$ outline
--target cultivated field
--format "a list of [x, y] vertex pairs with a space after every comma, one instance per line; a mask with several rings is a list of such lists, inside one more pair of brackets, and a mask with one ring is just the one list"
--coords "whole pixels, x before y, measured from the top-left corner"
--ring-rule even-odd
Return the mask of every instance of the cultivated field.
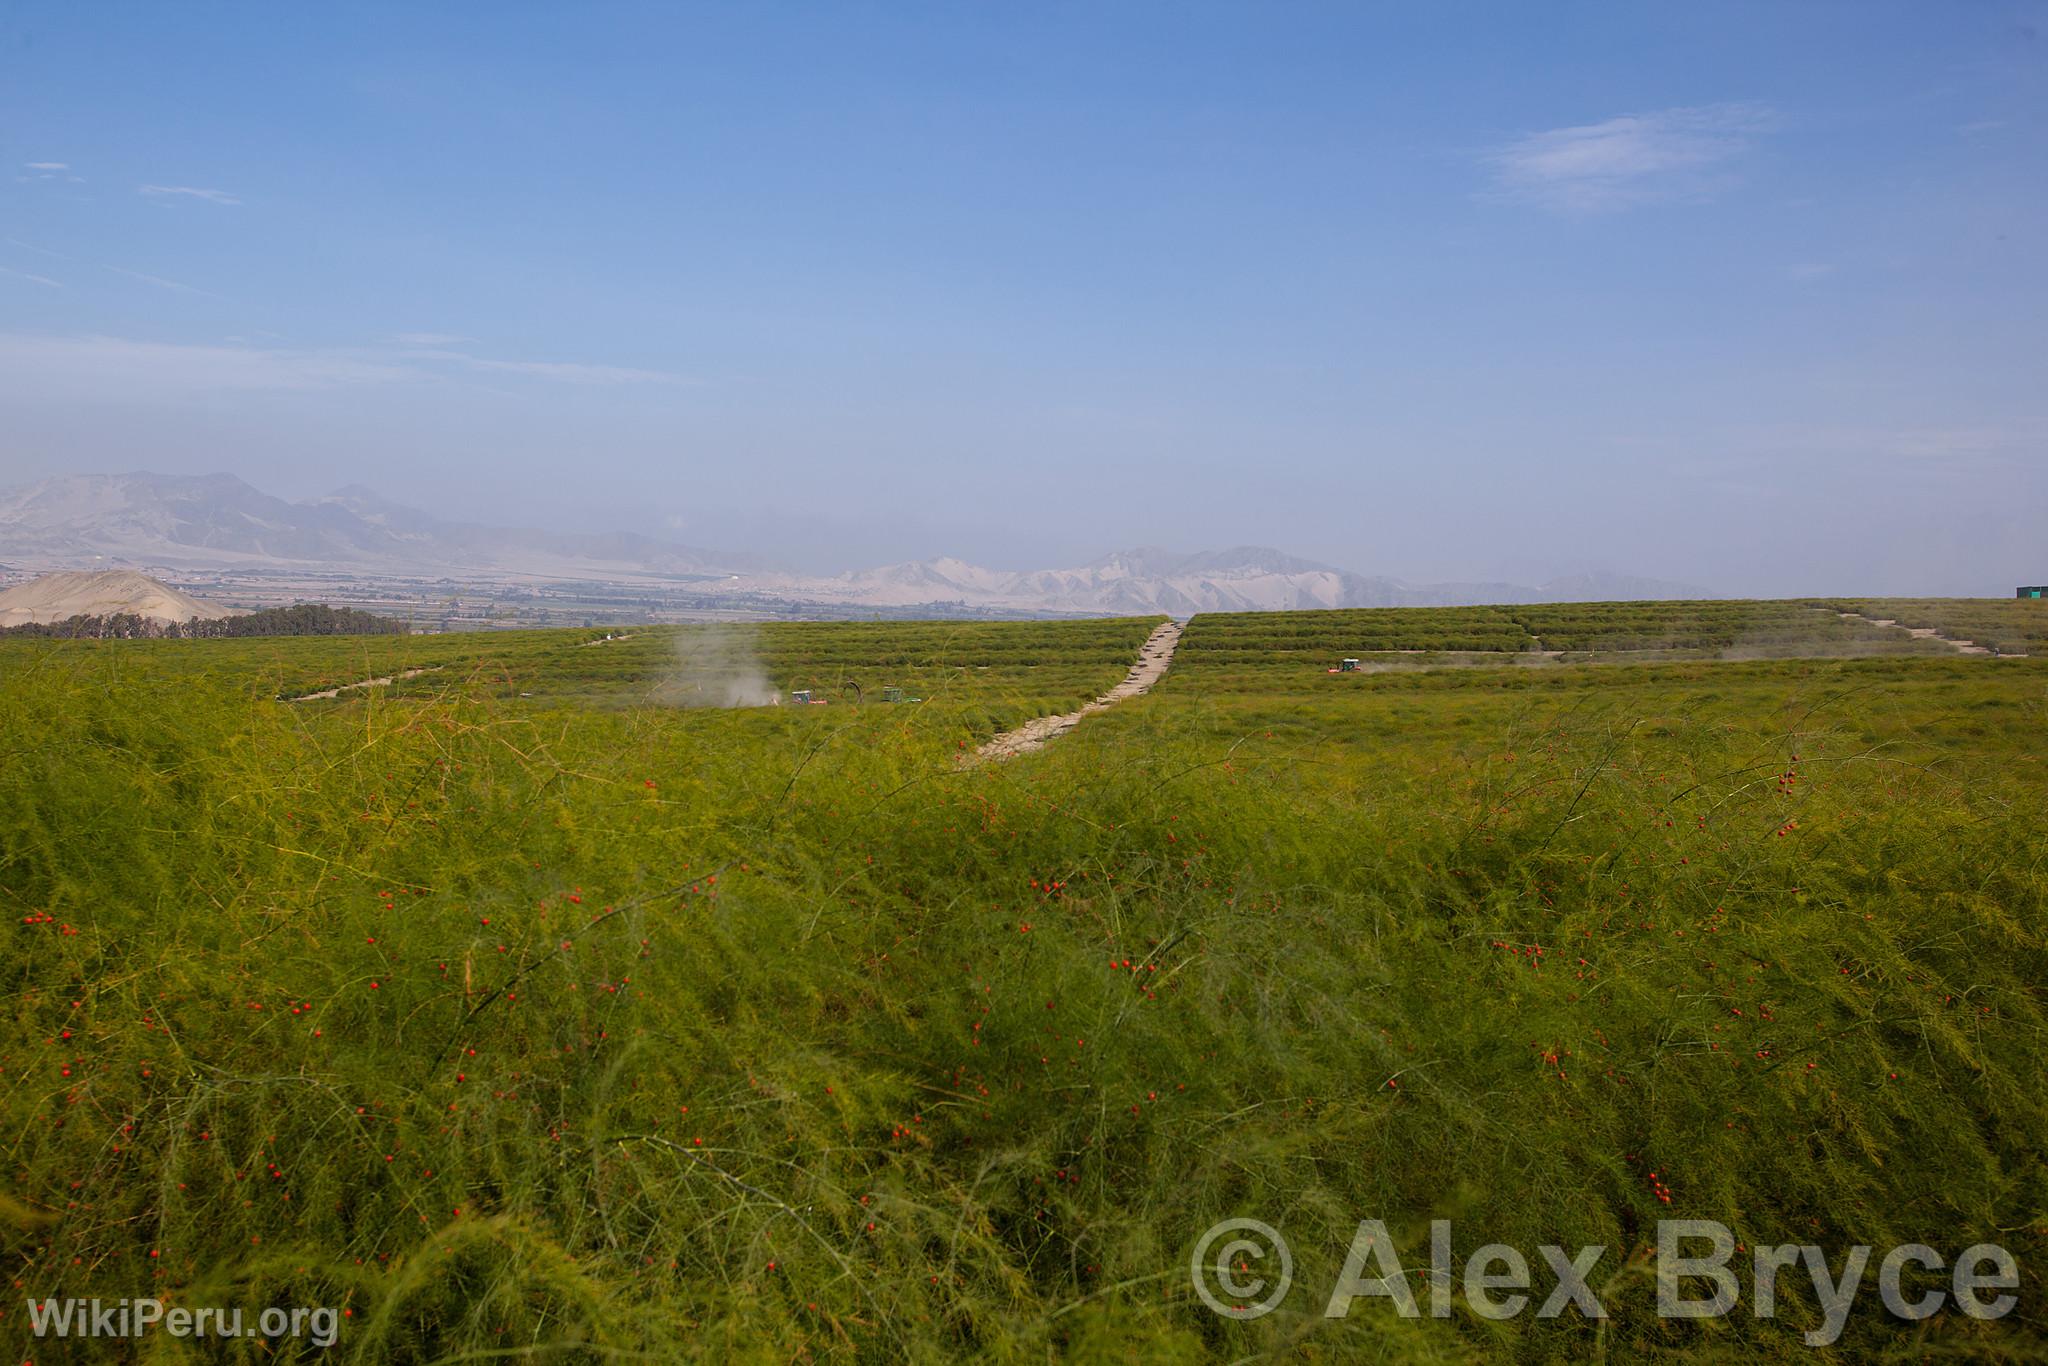
[[1894, 619], [1903, 627], [1931, 629], [1944, 637], [1969, 640], [2003, 654], [2048, 654], [2048, 612], [2042, 611], [2042, 600], [1926, 599], [1856, 599], [1831, 601], [1827, 605], [1875, 619]]
[[[963, 760], [995, 731], [1087, 702], [1121, 678], [1155, 621], [825, 624], [294, 641], [0, 642], [0, 902], [11, 917], [0, 1069], [8, 1147], [5, 1344], [21, 1361], [128, 1360], [130, 1344], [29, 1346], [23, 1296], [157, 1294], [183, 1302], [347, 1306], [334, 1361], [929, 1360], [1802, 1360], [1819, 1313], [1803, 1268], [1781, 1274], [1775, 1321], [1738, 1309], [1718, 1321], [1660, 1320], [1642, 1253], [1660, 1217], [1719, 1219], [1745, 1246], [1929, 1243], [1947, 1257], [1980, 1240], [2011, 1247], [2027, 1276], [2012, 1316], [1896, 1321], [1866, 1284], [1833, 1359], [2037, 1360], [2048, 1347], [2037, 1269], [2048, 1252], [2047, 672], [2041, 603], [1624, 604], [1196, 617], [1162, 685], [1005, 764]], [[1408, 1267], [1426, 1267], [1430, 1219], [1453, 1219], [1461, 1258], [1480, 1242], [1607, 1246], [1591, 1281], [1613, 1318], [1402, 1319], [1381, 1299], [1322, 1316], [1358, 1220], [1384, 1219]], [[1279, 1226], [1293, 1247], [1296, 1289], [1276, 1313], [1231, 1323], [1194, 1298], [1187, 1259], [1204, 1229], [1237, 1215]], [[275, 1361], [305, 1344], [182, 1344], [158, 1335], [151, 1360]], [[1922, 623], [2029, 659], [1968, 656], [1904, 628]], [[830, 706], [700, 705], [807, 687]], [[329, 699], [278, 700], [387, 676]]]

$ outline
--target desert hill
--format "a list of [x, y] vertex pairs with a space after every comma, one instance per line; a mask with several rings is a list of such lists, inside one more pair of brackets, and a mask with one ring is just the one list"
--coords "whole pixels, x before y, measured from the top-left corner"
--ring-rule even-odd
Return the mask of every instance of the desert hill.
[[126, 614], [169, 623], [209, 620], [235, 615], [235, 610], [194, 597], [145, 575], [124, 569], [94, 572], [56, 572], [0, 592], [0, 627], [64, 621], [79, 616], [97, 617]]

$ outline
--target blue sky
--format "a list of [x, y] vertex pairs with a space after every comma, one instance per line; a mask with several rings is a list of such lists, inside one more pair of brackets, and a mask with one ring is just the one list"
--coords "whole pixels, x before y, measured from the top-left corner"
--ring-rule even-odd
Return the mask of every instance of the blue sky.
[[14, 3], [0, 20], [0, 484], [76, 470], [232, 471], [290, 497], [356, 482], [456, 517], [585, 528], [622, 526], [829, 567], [946, 553], [1004, 566], [1063, 564], [1120, 546], [1268, 544], [1354, 569], [1418, 579], [1538, 578], [1591, 565], [1741, 592], [2000, 592], [2048, 577], [2048, 253], [2048, 5], [1426, 5], [81, 6]]

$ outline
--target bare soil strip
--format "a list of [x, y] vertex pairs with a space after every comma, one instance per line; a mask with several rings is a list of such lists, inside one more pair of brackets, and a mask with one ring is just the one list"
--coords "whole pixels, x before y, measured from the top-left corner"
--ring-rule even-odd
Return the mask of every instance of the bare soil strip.
[[1877, 619], [1851, 612], [1839, 612], [1844, 619], [1862, 621], [1875, 626], [1902, 630], [1915, 639], [1938, 639], [1959, 654], [1974, 655], [1992, 655], [1995, 651], [1970, 641], [1941, 636], [1933, 627], [1906, 627], [1894, 619]]
[[389, 686], [395, 681], [413, 678], [425, 673], [438, 671], [444, 667], [438, 665], [421, 667], [405, 670], [395, 675], [366, 679], [320, 691], [280, 698], [281, 701], [292, 702], [335, 698], [342, 692], [373, 687]]
[[1100, 697], [1072, 712], [1037, 718], [1021, 726], [999, 734], [973, 752], [973, 758], [989, 760], [1006, 759], [1042, 748], [1048, 741], [1074, 728], [1083, 718], [1150, 690], [1168, 668], [1182, 631], [1182, 624], [1170, 621], [1157, 628], [1143, 644], [1136, 662], [1121, 682]]

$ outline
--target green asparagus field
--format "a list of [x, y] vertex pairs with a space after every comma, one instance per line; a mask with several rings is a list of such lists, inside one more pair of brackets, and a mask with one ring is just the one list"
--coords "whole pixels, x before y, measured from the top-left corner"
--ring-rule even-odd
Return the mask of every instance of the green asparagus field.
[[[1119, 681], [1156, 620], [663, 627], [418, 637], [0, 642], [0, 904], [8, 915], [0, 1078], [7, 1141], [0, 1343], [20, 1361], [659, 1362], [685, 1361], [2041, 1361], [2048, 1346], [2039, 1270], [2048, 1249], [2048, 613], [2042, 604], [1813, 601], [1198, 615], [1158, 689], [1093, 716], [1037, 754], [985, 765], [971, 751], [999, 730], [1081, 705]], [[90, 1297], [340, 1310], [337, 1340], [38, 1340], [25, 1301]], [[1538, 1245], [1605, 1249], [1586, 1280], [1609, 1316], [1488, 1317], [1460, 1290], [1436, 1318], [1425, 1293], [1432, 1220], [1450, 1220], [1456, 1257], [1497, 1242], [1526, 1253], [1538, 1303], [1552, 1285]], [[2022, 1273], [2010, 1313], [1905, 1320], [1879, 1301], [1876, 1259], [1898, 1244], [2010, 1248]], [[1292, 1292], [1263, 1317], [1217, 1313], [1196, 1294], [1188, 1262], [1206, 1229], [1233, 1217], [1273, 1226], [1292, 1248]], [[1736, 1238], [1740, 1301], [1717, 1319], [1660, 1317], [1651, 1248], [1663, 1219], [1718, 1220]], [[1861, 1292], [1832, 1341], [1805, 1266], [1778, 1273], [1773, 1317], [1758, 1314], [1752, 1249], [1874, 1247]], [[1381, 1220], [1425, 1304], [1414, 1318], [1375, 1295], [1328, 1314], [1360, 1221]]]

